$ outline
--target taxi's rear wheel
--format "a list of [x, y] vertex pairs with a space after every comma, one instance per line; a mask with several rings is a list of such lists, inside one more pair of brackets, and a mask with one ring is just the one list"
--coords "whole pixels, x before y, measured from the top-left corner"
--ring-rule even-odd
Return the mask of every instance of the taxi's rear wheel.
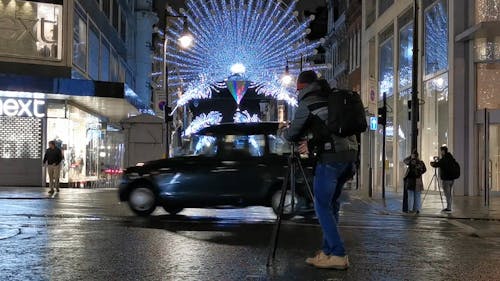
[[144, 185], [139, 185], [130, 192], [128, 201], [130, 209], [136, 214], [140, 216], [148, 216], [155, 211], [156, 207], [156, 197], [153, 191], [150, 186]]
[[[296, 214], [299, 207], [303, 205], [304, 199], [296, 194], [294, 196], [293, 209], [292, 206], [292, 192], [289, 190], [287, 190], [284, 203], [283, 210], [282, 219], [289, 219], [293, 218]], [[280, 211], [280, 202], [282, 191], [278, 189], [273, 195], [271, 199], [271, 205], [273, 210], [276, 215], [278, 215]]]
[[163, 206], [164, 210], [171, 215], [175, 215], [181, 212], [184, 208], [180, 207], [168, 206], [164, 205], [166, 206]]

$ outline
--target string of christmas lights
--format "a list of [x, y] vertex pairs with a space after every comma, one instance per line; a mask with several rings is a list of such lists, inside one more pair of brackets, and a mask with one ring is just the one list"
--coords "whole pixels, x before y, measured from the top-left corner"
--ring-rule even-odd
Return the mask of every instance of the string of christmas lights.
[[[226, 86], [224, 82], [232, 75], [239, 75], [241, 80], [249, 81], [258, 94], [269, 96], [293, 105], [297, 104], [295, 91], [281, 81], [287, 61], [295, 62], [289, 65], [289, 73], [296, 77], [300, 71], [298, 61], [315, 55], [321, 42], [308, 42], [305, 37], [310, 31], [308, 27], [314, 16], [309, 17], [302, 24], [298, 19], [298, 14], [295, 10], [298, 0], [293, 0], [289, 6], [279, 0], [186, 0], [187, 10], [176, 11], [170, 7], [167, 11], [173, 15], [182, 15], [187, 17], [189, 29], [195, 40], [191, 49], [179, 51], [176, 45], [168, 45], [167, 60], [169, 67], [169, 85], [175, 87], [183, 85], [184, 91], [182, 96], [173, 96], [177, 107], [183, 105], [194, 99], [207, 99]], [[175, 22], [166, 34], [170, 42], [177, 42], [183, 27], [181, 20]], [[303, 66], [304, 70], [324, 68], [305, 62]]]

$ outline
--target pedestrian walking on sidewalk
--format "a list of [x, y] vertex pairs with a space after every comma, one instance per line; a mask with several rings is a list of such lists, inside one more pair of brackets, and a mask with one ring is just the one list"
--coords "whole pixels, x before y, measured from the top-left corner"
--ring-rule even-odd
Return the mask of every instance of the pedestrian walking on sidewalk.
[[448, 150], [448, 146], [442, 146], [440, 149], [441, 157], [437, 161], [431, 162], [431, 166], [439, 169], [439, 175], [442, 182], [442, 186], [446, 199], [447, 207], [441, 211], [446, 212], [452, 212], [453, 188], [454, 181], [460, 177], [460, 166], [453, 156]]
[[424, 189], [423, 181], [422, 180], [422, 176], [427, 170], [424, 162], [419, 159], [419, 155], [417, 151], [414, 151], [411, 156], [407, 157], [404, 162], [408, 167], [404, 179], [404, 183], [408, 191], [408, 209], [418, 214], [421, 210], [421, 194]]
[[54, 141], [49, 141], [49, 147], [46, 151], [43, 160], [43, 165], [47, 166], [47, 170], [49, 177], [49, 185], [50, 189], [49, 194], [53, 194], [55, 189], [59, 193], [59, 180], [61, 167], [61, 163], [63, 159], [62, 151], [56, 146]]

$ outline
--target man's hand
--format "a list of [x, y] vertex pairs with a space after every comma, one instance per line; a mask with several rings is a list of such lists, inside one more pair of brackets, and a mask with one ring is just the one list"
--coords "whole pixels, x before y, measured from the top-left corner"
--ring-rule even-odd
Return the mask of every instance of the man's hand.
[[308, 146], [308, 142], [306, 141], [303, 141], [299, 142], [298, 152], [301, 154], [309, 154]]
[[290, 124], [289, 122], [280, 122], [279, 125], [279, 129], [281, 129], [288, 128]]

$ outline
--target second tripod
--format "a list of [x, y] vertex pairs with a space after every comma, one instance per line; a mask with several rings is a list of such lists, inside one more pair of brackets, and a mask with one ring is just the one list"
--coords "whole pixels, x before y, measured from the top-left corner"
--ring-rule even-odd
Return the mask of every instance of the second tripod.
[[284, 214], [286, 198], [290, 191], [291, 197], [290, 201], [291, 209], [290, 211], [293, 215], [295, 212], [296, 176], [297, 168], [303, 179], [306, 185], [307, 193], [313, 201], [313, 194], [304, 169], [300, 161], [299, 155], [295, 153], [295, 145], [292, 145], [292, 149], [291, 154], [288, 159], [288, 168], [286, 172], [282, 186], [277, 218], [271, 240], [270, 245], [267, 262], [266, 266], [270, 267], [276, 255], [277, 248], [281, 226], [282, 221]]
[[444, 205], [443, 198], [441, 190], [441, 186], [438, 175], [437, 170], [437, 168], [434, 168], [434, 174], [428, 186], [425, 194], [421, 204], [423, 205], [424, 202], [432, 184], [434, 183], [434, 190], [437, 188], [439, 191], [440, 198], [442, 206], [444, 209]]

